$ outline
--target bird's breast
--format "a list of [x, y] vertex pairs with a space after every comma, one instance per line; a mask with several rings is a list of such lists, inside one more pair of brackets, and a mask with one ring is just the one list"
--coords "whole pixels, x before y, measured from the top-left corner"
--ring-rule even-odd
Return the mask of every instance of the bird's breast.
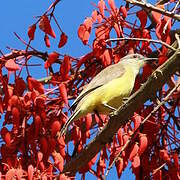
[[134, 86], [135, 80], [135, 75], [132, 69], [127, 68], [126, 72], [121, 77], [114, 79], [108, 83], [98, 89], [96, 89], [100, 92], [95, 92], [98, 94], [96, 98], [99, 99], [99, 102], [97, 106], [96, 107], [97, 111], [101, 113], [107, 114], [111, 112], [111, 110], [103, 105], [105, 103], [112, 107], [117, 109], [118, 108], [122, 105], [123, 100], [129, 96]]

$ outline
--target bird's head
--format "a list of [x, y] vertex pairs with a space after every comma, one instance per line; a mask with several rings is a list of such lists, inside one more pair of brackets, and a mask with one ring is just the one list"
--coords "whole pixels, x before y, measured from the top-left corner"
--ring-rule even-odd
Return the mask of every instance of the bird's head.
[[126, 64], [126, 63], [131, 65], [138, 69], [138, 70], [142, 67], [143, 67], [145, 63], [152, 63], [152, 61], [159, 59], [157, 58], [149, 58], [142, 56], [144, 55], [138, 54], [129, 54], [122, 58], [120, 62], [122, 62]]

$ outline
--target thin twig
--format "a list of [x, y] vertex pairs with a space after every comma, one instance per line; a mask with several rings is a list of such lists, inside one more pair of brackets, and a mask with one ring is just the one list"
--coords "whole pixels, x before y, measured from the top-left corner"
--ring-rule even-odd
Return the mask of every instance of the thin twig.
[[176, 14], [173, 13], [160, 8], [156, 7], [149, 3], [143, 2], [145, 1], [130, 0], [125, 0], [128, 2], [132, 4], [134, 4], [141, 7], [146, 8], [151, 11], [154, 11], [160, 13], [164, 15], [178, 20], [179, 22], [180, 20], [180, 15]]
[[107, 39], [105, 42], [113, 41], [111, 42], [116, 41], [130, 40], [133, 41], [143, 41], [152, 42], [156, 43], [161, 44], [174, 51], [178, 50], [176, 49], [175, 48], [160, 40], [156, 40], [143, 38], [135, 38], [125, 37], [123, 38], [115, 38]]

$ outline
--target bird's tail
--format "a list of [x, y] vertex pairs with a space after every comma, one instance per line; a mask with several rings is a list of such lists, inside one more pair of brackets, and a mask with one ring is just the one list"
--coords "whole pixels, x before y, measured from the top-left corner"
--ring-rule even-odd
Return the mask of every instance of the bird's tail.
[[61, 136], [65, 135], [68, 127], [71, 123], [72, 122], [77, 119], [75, 118], [79, 115], [80, 109], [79, 109], [73, 113], [66, 122], [60, 131], [60, 136]]

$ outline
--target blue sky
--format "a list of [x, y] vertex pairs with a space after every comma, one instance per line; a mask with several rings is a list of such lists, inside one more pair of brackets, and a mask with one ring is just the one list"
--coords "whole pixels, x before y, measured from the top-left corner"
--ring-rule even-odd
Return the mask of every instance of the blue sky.
[[[19, 1], [11, 0], [1, 1], [0, 22], [0, 50], [5, 54], [10, 51], [5, 46], [9, 46], [13, 48], [23, 49], [26, 47], [14, 36], [13, 31], [20, 35], [24, 40], [28, 41], [27, 31], [29, 26], [36, 21], [33, 17], [42, 15], [49, 6], [53, 1], [51, 0], [47, 1], [41, 0], [17, 0]], [[45, 47], [43, 39], [45, 34], [37, 30], [35, 40], [31, 45], [41, 51], [46, 51], [50, 52], [55, 50], [62, 54], [69, 54], [72, 56], [79, 57], [87, 53], [90, 49], [84, 46], [78, 38], [77, 35], [77, 30], [80, 24], [84, 21], [85, 17], [90, 16], [93, 9], [92, 2], [97, 2], [97, 0], [74, 0], [76, 1], [70, 0], [62, 0], [58, 5], [55, 11], [55, 14], [62, 29], [66, 33], [68, 37], [68, 42], [66, 46], [60, 50], [56, 47], [59, 40], [60, 35], [55, 27], [55, 30], [57, 37], [55, 40], [51, 39], [52, 48], [48, 49]], [[123, 174], [121, 179], [135, 179], [128, 167], [126, 171]], [[114, 167], [110, 172], [107, 179], [117, 179], [116, 171]], [[42, 72], [35, 68], [32, 72], [34, 76], [40, 77], [42, 76]], [[88, 174], [87, 179], [94, 179], [96, 178]]]

